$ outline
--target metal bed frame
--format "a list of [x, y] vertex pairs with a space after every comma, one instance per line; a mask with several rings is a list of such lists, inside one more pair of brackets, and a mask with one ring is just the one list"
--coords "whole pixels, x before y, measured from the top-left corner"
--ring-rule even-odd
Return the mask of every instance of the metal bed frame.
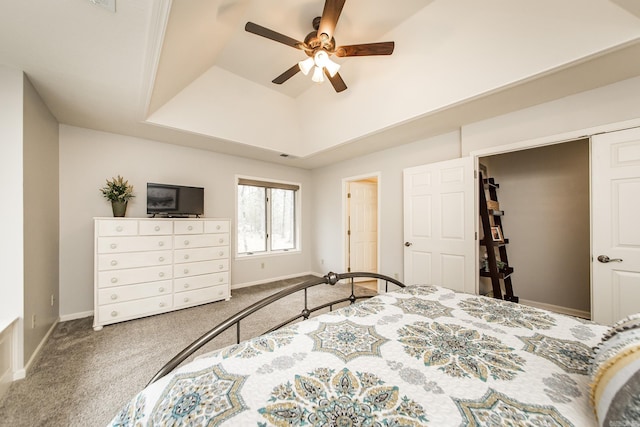
[[[366, 272], [335, 273], [330, 272], [324, 276], [319, 277], [288, 287], [249, 306], [220, 323], [187, 346], [162, 367], [153, 377], [148, 384], [152, 383], [169, 373], [195, 352], [232, 326], [236, 325], [236, 344], [240, 344], [240, 322], [257, 311], [279, 300], [284, 297], [304, 290], [304, 307], [300, 313], [266, 331], [265, 334], [274, 331], [299, 319], [308, 319], [313, 312], [329, 307], [330, 311], [334, 310], [332, 306], [349, 301], [352, 305], [356, 300], [369, 298], [374, 295], [365, 295], [355, 296], [354, 279], [359, 278], [371, 278], [385, 281], [385, 291], [386, 293], [390, 282], [404, 289], [404, 284], [393, 278], [381, 274]], [[351, 287], [351, 294], [347, 297], [309, 308], [307, 290], [312, 287], [323, 284], [334, 285], [344, 279], [349, 279]]]

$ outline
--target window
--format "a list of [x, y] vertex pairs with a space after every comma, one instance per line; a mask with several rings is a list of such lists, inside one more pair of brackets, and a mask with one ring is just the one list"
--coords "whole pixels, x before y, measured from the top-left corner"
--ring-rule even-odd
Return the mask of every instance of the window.
[[245, 255], [261, 254], [294, 250], [298, 248], [297, 231], [297, 199], [300, 185], [262, 181], [253, 179], [239, 178], [237, 190], [237, 253]]

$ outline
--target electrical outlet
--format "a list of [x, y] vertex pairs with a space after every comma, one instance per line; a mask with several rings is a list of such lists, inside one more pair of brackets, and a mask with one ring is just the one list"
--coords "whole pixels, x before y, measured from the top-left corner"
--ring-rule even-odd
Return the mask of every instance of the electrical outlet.
[[324, 265], [324, 259], [321, 259], [321, 265]]
[[55, 302], [55, 298], [54, 294], [51, 294], [50, 299], [50, 303], [51, 307], [53, 307]]
[[34, 329], [35, 329], [36, 325], [36, 316], [34, 313], [32, 316], [32, 321], [31, 328]]
[[264, 269], [265, 268], [265, 264], [263, 261], [261, 264], [261, 268]]
[[394, 279], [398, 280], [399, 278], [399, 273], [394, 273]]

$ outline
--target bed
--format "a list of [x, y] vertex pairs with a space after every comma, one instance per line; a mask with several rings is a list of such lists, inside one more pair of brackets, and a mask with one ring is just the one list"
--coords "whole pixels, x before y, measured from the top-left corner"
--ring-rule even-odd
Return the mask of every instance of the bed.
[[[183, 353], [163, 370], [113, 418], [111, 426], [157, 425], [302, 426], [449, 426], [472, 425], [590, 426], [599, 423], [594, 410], [595, 399], [603, 398], [591, 385], [594, 380], [604, 388], [614, 383], [593, 364], [595, 353], [601, 367], [611, 365], [612, 355], [625, 346], [623, 333], [639, 331], [637, 317], [611, 328], [580, 319], [491, 298], [455, 292], [446, 288], [428, 285], [413, 285], [379, 295], [310, 319], [275, 329], [266, 334], [204, 355], [173, 370], [186, 357]], [[638, 397], [632, 393], [618, 415], [610, 413], [609, 425], [629, 426], [638, 424], [611, 424], [611, 420], [623, 422], [635, 419], [630, 407]], [[343, 279], [345, 275], [329, 273], [326, 283]], [[628, 385], [631, 375], [616, 379]], [[227, 320], [224, 329], [236, 323]], [[600, 425], [606, 420], [600, 411]]]

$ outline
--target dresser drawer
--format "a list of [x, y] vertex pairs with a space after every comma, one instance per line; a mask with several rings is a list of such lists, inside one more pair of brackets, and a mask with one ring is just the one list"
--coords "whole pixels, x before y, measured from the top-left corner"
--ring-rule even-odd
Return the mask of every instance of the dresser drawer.
[[174, 236], [174, 248], [179, 249], [218, 246], [227, 246], [229, 242], [229, 235], [225, 232], [220, 234], [204, 234], [189, 236], [185, 235], [181, 236]]
[[224, 285], [220, 286], [217, 286], [183, 292], [174, 294], [173, 303], [173, 307], [176, 308], [186, 307], [208, 302], [220, 300], [228, 298], [228, 286]]
[[172, 251], [154, 251], [150, 252], [117, 253], [111, 254], [102, 254], [98, 255], [98, 270], [100, 271], [150, 266], [169, 265], [173, 263], [173, 255]]
[[214, 261], [207, 261], [188, 263], [178, 264], [174, 266], [174, 278], [188, 277], [197, 275], [228, 271], [228, 260], [216, 260]]
[[193, 221], [174, 221], [174, 234], [201, 234], [203, 231], [203, 221]]
[[167, 266], [149, 267], [107, 271], [98, 272], [98, 287], [100, 288], [156, 281], [171, 279], [172, 277], [172, 265]]
[[98, 238], [98, 253], [113, 253], [124, 252], [151, 251], [167, 249], [172, 249], [172, 241], [171, 236], [133, 236], [131, 237], [104, 237]]
[[174, 291], [175, 293], [217, 285], [229, 284], [228, 283], [229, 272], [221, 272], [223, 273], [208, 274], [195, 276], [176, 279], [174, 281]]
[[99, 324], [104, 324], [113, 323], [162, 312], [169, 310], [172, 306], [172, 295], [169, 294], [161, 296], [112, 304], [103, 305], [98, 307]]
[[228, 258], [229, 254], [228, 246], [223, 246], [219, 247], [212, 247], [188, 249], [183, 249], [175, 250], [175, 263], [179, 263], [201, 261], [219, 259]]
[[101, 305], [110, 304], [164, 295], [171, 295], [173, 287], [171, 279], [157, 282], [141, 284], [137, 285], [121, 286], [100, 289], [98, 293], [98, 304]]
[[101, 220], [98, 224], [98, 236], [127, 236], [136, 235], [138, 231], [138, 221], [134, 220]]
[[221, 221], [215, 220], [211, 221], [205, 220], [204, 225], [204, 233], [229, 233], [229, 221]]
[[165, 221], [140, 220], [139, 223], [139, 235], [163, 235], [172, 234], [173, 230], [173, 222], [169, 220]]

